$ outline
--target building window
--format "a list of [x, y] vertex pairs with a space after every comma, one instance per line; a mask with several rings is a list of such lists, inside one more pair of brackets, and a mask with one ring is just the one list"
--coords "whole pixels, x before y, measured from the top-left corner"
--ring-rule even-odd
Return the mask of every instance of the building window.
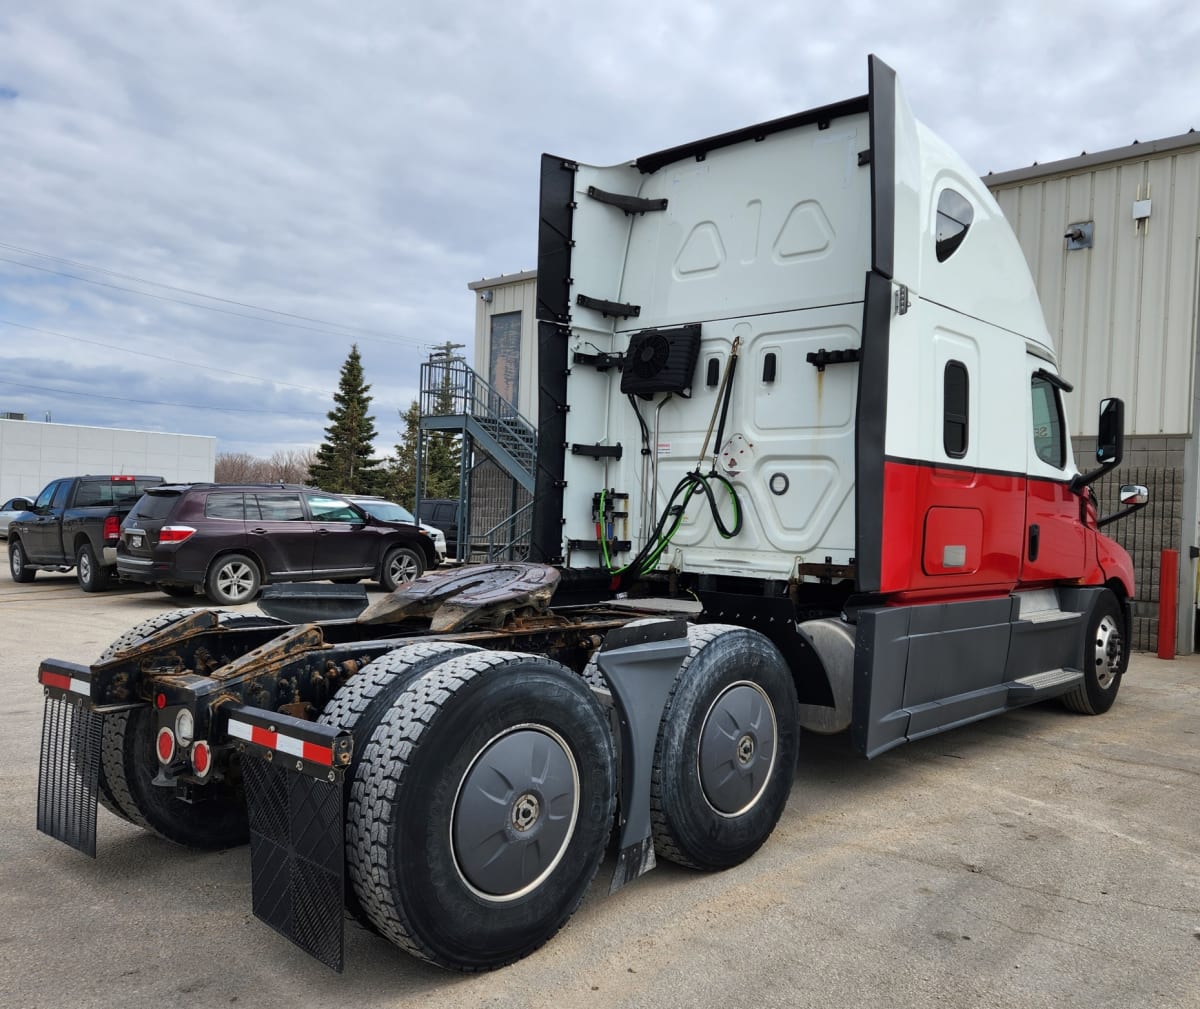
[[1056, 468], [1063, 469], [1066, 459], [1061, 403], [1058, 390], [1042, 376], [1034, 375], [1032, 379], [1032, 415], [1034, 447], [1039, 459]]
[[521, 311], [515, 311], [491, 316], [489, 373], [488, 381], [501, 397], [515, 408], [518, 400], [521, 333]]
[[944, 416], [943, 425], [943, 437], [944, 451], [949, 457], [961, 459], [966, 455], [968, 444], [968, 428], [969, 380], [967, 368], [961, 361], [949, 361], [944, 368], [943, 399]]
[[946, 189], [939, 195], [937, 211], [936, 244], [936, 255], [939, 262], [945, 261], [956, 251], [963, 241], [973, 220], [973, 207], [964, 196], [952, 189]]

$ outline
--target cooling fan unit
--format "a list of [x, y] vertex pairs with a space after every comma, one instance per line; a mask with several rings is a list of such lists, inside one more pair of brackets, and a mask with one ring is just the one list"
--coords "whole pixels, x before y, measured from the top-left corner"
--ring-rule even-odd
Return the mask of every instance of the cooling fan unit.
[[648, 396], [660, 393], [684, 393], [690, 391], [700, 348], [700, 325], [694, 324], [671, 329], [654, 329], [642, 331], [633, 335], [623, 360], [621, 387], [621, 393]]

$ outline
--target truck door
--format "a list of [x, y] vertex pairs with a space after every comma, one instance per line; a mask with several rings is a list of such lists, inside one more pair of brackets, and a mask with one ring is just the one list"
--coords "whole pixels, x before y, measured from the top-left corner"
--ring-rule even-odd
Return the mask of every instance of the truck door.
[[1074, 466], [1064, 418], [1062, 393], [1070, 389], [1044, 360], [1028, 355], [1028, 403], [1025, 419], [1028, 435], [1028, 450], [1025, 539], [1021, 575], [1022, 584], [1058, 582], [1083, 576], [1085, 559], [1085, 531], [1080, 519], [1080, 498], [1069, 486]]
[[71, 484], [71, 480], [61, 480], [53, 482], [41, 491], [32, 510], [36, 517], [21, 534], [27, 560], [34, 563], [62, 562], [62, 552], [60, 536], [61, 516]]

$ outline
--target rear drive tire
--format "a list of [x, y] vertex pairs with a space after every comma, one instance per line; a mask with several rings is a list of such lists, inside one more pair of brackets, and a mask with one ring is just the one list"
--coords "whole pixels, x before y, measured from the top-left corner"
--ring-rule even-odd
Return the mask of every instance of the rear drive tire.
[[799, 737], [797, 699], [791, 671], [774, 645], [758, 632], [730, 625], [708, 624], [688, 627], [691, 651], [682, 663], [660, 721], [651, 786], [652, 829], [656, 851], [669, 860], [697, 869], [714, 870], [731, 867], [750, 857], [768, 838], [784, 810], [795, 771]]
[[1115, 701], [1129, 658], [1122, 609], [1115, 595], [1107, 589], [1098, 595], [1089, 618], [1088, 632], [1084, 640], [1083, 659], [1083, 682], [1061, 698], [1065, 706], [1078, 713], [1096, 715], [1107, 712]]
[[219, 605], [241, 605], [252, 601], [260, 590], [261, 578], [257, 565], [250, 557], [240, 554], [228, 554], [217, 559], [210, 567], [205, 584], [205, 590], [208, 597]]
[[578, 675], [545, 658], [508, 652], [482, 652], [448, 659], [411, 683], [395, 700], [369, 742], [354, 780], [360, 829], [347, 853], [347, 868], [360, 903], [380, 933], [418, 957], [447, 968], [472, 972], [497, 968], [532, 953], [559, 930], [580, 903], [600, 863], [608, 836], [615, 794], [615, 760], [604, 713]]
[[77, 578], [80, 588], [85, 592], [91, 593], [103, 591], [108, 586], [111, 570], [100, 564], [90, 543], [84, 543], [79, 547], [75, 557]]
[[27, 583], [34, 581], [36, 571], [27, 565], [27, 560], [23, 546], [20, 540], [10, 538], [8, 548], [10, 573], [14, 582]]
[[154, 785], [152, 781], [159, 769], [155, 748], [156, 718], [152, 707], [144, 707], [105, 717], [101, 755], [103, 776], [113, 799], [127, 819], [169, 841], [188, 847], [200, 849], [217, 849], [233, 847], [246, 843], [250, 837], [243, 789], [228, 782], [213, 782], [196, 791], [201, 800], [190, 804], [177, 798], [173, 789]]
[[[159, 833], [139, 809], [135, 797], [137, 789], [130, 781], [124, 754], [129, 728], [128, 722], [131, 711], [105, 715], [102, 735], [101, 762], [98, 784], [98, 797], [101, 805], [120, 818], [135, 825]], [[169, 611], [139, 623], [120, 636], [101, 653], [96, 662], [103, 662], [126, 650], [148, 636], [198, 612], [212, 612], [206, 608], [200, 607]], [[228, 614], [223, 617], [224, 622], [236, 625], [282, 625], [286, 622], [271, 617], [254, 615]], [[152, 751], [149, 757], [152, 769], [157, 770], [157, 758]], [[170, 792], [154, 786], [157, 791]], [[244, 800], [238, 799], [244, 808]]]
[[[392, 651], [369, 663], [340, 688], [326, 706], [318, 720], [322, 724], [352, 732], [354, 740], [351, 762], [345, 772], [346, 785], [344, 792], [346, 802], [345, 833], [347, 852], [363, 842], [362, 831], [371, 827], [358, 812], [361, 805], [361, 787], [356, 784], [356, 776], [363, 754], [380, 722], [398, 696], [414, 679], [451, 658], [480, 650], [472, 645], [436, 641], [407, 645]], [[374, 928], [358, 901], [348, 877], [346, 883], [347, 908], [365, 927]]]
[[425, 567], [424, 561], [416, 551], [407, 547], [395, 547], [387, 552], [382, 561], [380, 572], [380, 584], [388, 593], [399, 587], [408, 584], [424, 573]]

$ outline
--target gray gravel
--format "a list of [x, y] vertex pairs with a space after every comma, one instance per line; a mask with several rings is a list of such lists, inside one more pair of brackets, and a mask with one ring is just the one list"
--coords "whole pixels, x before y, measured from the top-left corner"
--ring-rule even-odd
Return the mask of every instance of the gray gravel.
[[35, 666], [44, 655], [88, 663], [125, 628], [176, 603], [154, 592], [119, 590], [91, 597], [78, 592], [72, 576], [39, 576], [31, 586], [0, 581], [0, 810], [0, 1007], [169, 1006], [420, 1006], [873, 1007], [1200, 1007], [1200, 660], [1136, 656], [1114, 710], [1099, 719], [1073, 715], [1054, 705], [1039, 706], [906, 746], [869, 763], [851, 752], [846, 739], [805, 736], [790, 806], [765, 849], [742, 867], [709, 876], [666, 865], [612, 897], [606, 895], [611, 859], [584, 905], [558, 937], [529, 959], [494, 974], [463, 978], [423, 965], [348, 922], [346, 974], [339, 978], [289, 945], [250, 915], [247, 850], [197, 855], [162, 842], [100, 810], [96, 862], [34, 831], [41, 697]]

